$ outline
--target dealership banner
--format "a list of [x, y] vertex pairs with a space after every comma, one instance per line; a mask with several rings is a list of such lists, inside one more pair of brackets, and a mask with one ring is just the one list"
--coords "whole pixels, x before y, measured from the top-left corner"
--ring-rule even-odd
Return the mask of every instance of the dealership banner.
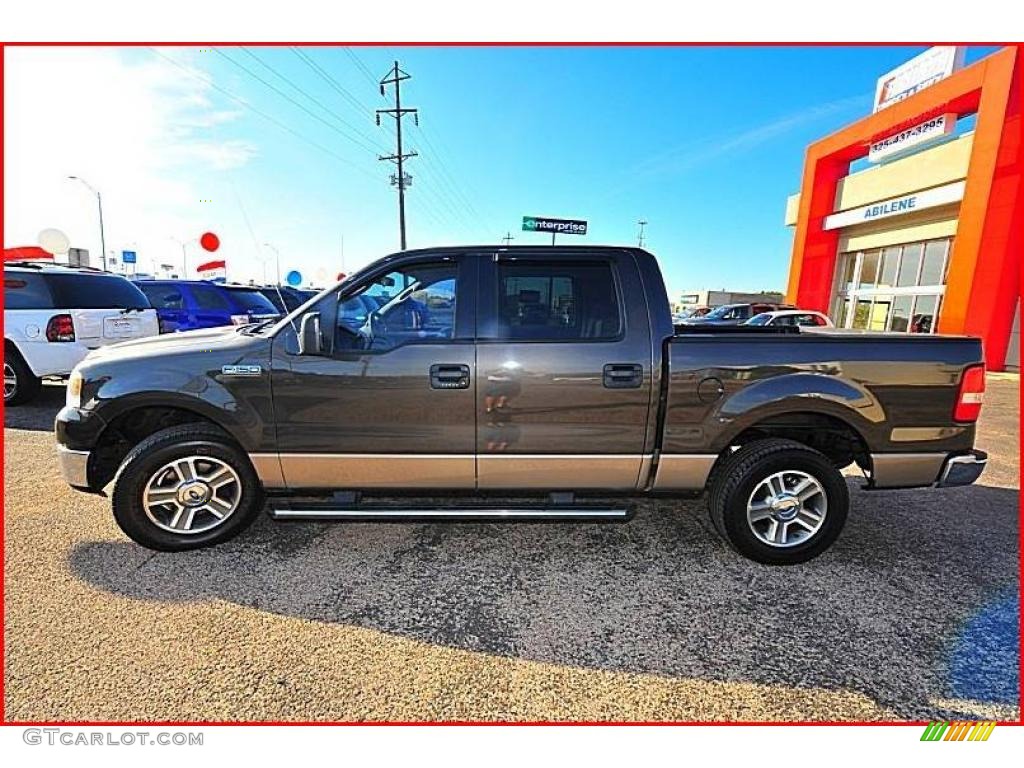
[[214, 260], [197, 266], [198, 279], [221, 283], [226, 282], [226, 260]]
[[873, 112], [877, 112], [899, 101], [906, 99], [927, 87], [948, 77], [963, 66], [966, 48], [962, 46], [935, 46], [907, 62], [881, 76], [877, 81]]

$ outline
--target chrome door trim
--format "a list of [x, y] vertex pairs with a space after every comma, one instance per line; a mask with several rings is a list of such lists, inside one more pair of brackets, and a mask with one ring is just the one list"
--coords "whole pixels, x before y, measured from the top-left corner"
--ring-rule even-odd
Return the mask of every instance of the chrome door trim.
[[718, 454], [661, 454], [658, 460], [657, 472], [654, 481], [653, 490], [657, 491], [668, 490], [702, 490], [705, 486], [712, 468], [719, 457]]
[[507, 489], [574, 490], [580, 489], [631, 490], [636, 488], [645, 457], [641, 454], [482, 454], [477, 457], [478, 488], [483, 489]]
[[872, 453], [871, 458], [872, 466], [871, 487], [882, 488], [916, 487], [932, 485], [936, 482], [948, 453]]

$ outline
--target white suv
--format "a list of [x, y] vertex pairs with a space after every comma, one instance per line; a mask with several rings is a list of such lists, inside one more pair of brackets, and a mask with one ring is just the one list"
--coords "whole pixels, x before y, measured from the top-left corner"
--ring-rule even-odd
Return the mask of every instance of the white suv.
[[25, 403], [38, 393], [42, 377], [66, 377], [90, 350], [120, 341], [155, 335], [159, 332], [157, 314], [146, 297], [133, 283], [121, 276], [92, 270], [40, 264], [21, 263], [16, 266], [7, 264], [4, 268], [4, 403], [9, 406]]

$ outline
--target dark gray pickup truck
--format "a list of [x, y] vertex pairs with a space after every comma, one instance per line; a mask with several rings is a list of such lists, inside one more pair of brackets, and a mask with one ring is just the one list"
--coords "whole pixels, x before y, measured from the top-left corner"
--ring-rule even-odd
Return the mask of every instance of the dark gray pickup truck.
[[981, 344], [973, 338], [809, 332], [801, 328], [673, 328], [664, 284], [656, 260], [644, 250], [612, 247], [491, 247], [422, 249], [388, 256], [310, 300], [283, 321], [170, 335], [98, 349], [75, 369], [55, 428], [62, 472], [72, 487], [98, 492], [113, 482], [113, 514], [126, 535], [154, 550], [182, 550], [212, 545], [239, 534], [266, 505], [277, 520], [623, 520], [630, 515], [630, 495], [674, 497], [707, 493], [716, 530], [739, 552], [762, 563], [804, 562], [825, 550], [841, 532], [850, 500], [841, 469], [856, 462], [872, 489], [970, 484], [982, 473], [987, 456], [972, 448], [984, 385]]

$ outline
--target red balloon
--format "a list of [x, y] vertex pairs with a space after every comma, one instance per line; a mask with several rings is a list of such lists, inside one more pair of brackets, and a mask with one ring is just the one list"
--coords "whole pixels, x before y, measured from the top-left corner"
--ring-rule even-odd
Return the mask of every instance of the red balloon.
[[206, 250], [210, 252], [215, 252], [220, 247], [220, 241], [217, 235], [211, 232], [205, 232], [200, 238], [200, 245]]

